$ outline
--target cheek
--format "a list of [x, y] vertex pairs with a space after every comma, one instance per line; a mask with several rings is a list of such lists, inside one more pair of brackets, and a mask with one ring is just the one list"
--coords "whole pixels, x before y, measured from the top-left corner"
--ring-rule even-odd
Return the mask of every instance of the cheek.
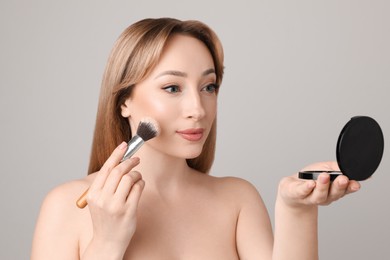
[[151, 117], [156, 120], [159, 124], [161, 130], [165, 129], [166, 127], [171, 125], [174, 119], [177, 115], [177, 110], [178, 112], [177, 106], [165, 100], [158, 97], [150, 96], [148, 98], [144, 98], [138, 102], [137, 107], [139, 120], [143, 117]]
[[147, 116], [156, 117], [155, 119], [158, 120], [158, 119], [167, 115], [172, 114], [172, 106], [171, 106], [165, 102], [158, 98], [154, 98], [152, 97], [144, 101], [142, 105], [142, 110]]
[[217, 113], [217, 102], [216, 100], [213, 104], [211, 109], [212, 109], [213, 116], [215, 117]]
[[214, 100], [209, 100], [209, 102], [205, 102], [205, 108], [207, 115], [208, 118], [210, 119], [214, 119], [216, 117], [217, 111], [217, 103], [216, 99]]
[[156, 99], [149, 100], [148, 105], [150, 112], [156, 114], [156, 115], [163, 114], [169, 111], [169, 107], [167, 104], [156, 98]]

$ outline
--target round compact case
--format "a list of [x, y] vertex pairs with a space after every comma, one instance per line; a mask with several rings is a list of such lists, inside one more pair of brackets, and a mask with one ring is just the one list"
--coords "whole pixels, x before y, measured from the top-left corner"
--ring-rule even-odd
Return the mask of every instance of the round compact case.
[[361, 181], [370, 177], [377, 169], [381, 161], [384, 149], [384, 139], [382, 131], [378, 123], [373, 118], [366, 116], [355, 116], [345, 125], [340, 134], [337, 143], [336, 153], [337, 161], [340, 171], [324, 171], [320, 170], [310, 171], [303, 171], [299, 172], [299, 178], [304, 179], [312, 179], [316, 180], [319, 175], [324, 172], [329, 173], [332, 181], [341, 174], [343, 174], [351, 180]]

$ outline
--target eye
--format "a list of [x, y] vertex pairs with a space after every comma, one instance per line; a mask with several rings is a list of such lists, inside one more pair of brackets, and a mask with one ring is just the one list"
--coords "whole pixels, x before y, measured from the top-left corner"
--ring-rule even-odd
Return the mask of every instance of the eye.
[[167, 86], [163, 88], [164, 90], [170, 93], [176, 93], [180, 92], [180, 87], [176, 85], [169, 85], [171, 86]]
[[210, 84], [206, 86], [201, 90], [204, 90], [209, 93], [215, 93], [217, 91], [218, 87], [218, 85], [216, 84]]

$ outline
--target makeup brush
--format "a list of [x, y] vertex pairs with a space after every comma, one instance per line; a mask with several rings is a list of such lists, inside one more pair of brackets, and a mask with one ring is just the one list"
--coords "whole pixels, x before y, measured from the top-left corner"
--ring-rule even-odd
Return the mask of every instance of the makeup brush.
[[140, 121], [140, 122], [138, 126], [136, 135], [128, 142], [128, 146], [126, 151], [121, 161], [122, 162], [127, 159], [131, 157], [144, 143], [145, 142], [155, 137], [159, 134], [159, 128], [157, 122], [151, 118], [145, 118]]
[[[129, 158], [147, 141], [155, 137], [159, 134], [159, 128], [158, 124], [154, 119], [150, 118], [143, 118], [140, 122], [138, 126], [136, 135], [134, 135], [128, 143], [127, 149], [123, 157], [120, 162], [122, 162]], [[87, 204], [86, 197], [89, 189], [87, 189], [80, 197], [75, 204], [80, 208], [84, 208]]]

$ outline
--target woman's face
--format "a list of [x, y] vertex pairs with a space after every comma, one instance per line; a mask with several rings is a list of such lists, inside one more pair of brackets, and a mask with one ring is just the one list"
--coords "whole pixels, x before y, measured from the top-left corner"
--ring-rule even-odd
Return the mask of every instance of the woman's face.
[[178, 34], [172, 36], [167, 43], [159, 62], [146, 79], [135, 86], [131, 96], [122, 107], [122, 116], [128, 117], [134, 134], [139, 122], [143, 117], [152, 117], [158, 122], [161, 130], [159, 136], [147, 142], [150, 147], [171, 156], [188, 159], [197, 157], [200, 153], [214, 121], [217, 109], [216, 78], [212, 56], [206, 46], [200, 41], [192, 37]]

